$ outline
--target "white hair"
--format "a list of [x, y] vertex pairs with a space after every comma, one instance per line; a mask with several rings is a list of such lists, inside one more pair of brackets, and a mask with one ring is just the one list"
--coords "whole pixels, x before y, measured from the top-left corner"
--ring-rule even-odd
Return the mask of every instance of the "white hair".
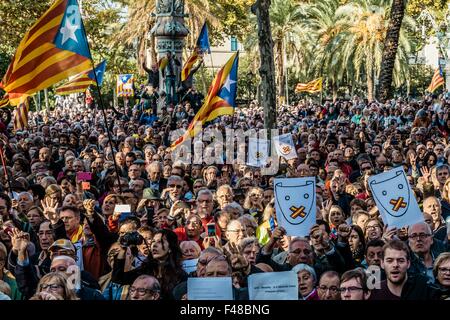
[[213, 196], [212, 192], [208, 189], [203, 189], [199, 191], [197, 196], [197, 200], [198, 200], [200, 196], [205, 195], [205, 194], [211, 197], [212, 199], [213, 197]]
[[240, 204], [236, 202], [233, 201], [233, 202], [226, 205], [223, 210], [226, 211], [228, 208], [237, 210], [239, 211], [239, 215], [242, 216], [244, 214], [244, 210]]

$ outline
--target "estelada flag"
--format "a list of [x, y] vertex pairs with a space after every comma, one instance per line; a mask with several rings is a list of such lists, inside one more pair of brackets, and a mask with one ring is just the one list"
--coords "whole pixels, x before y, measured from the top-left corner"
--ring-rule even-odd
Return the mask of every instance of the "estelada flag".
[[428, 88], [426, 89], [431, 93], [433, 93], [439, 87], [444, 85], [444, 81], [443, 74], [441, 67], [440, 67], [436, 69], [430, 84]]
[[295, 89], [295, 93], [304, 92], [314, 93], [322, 91], [322, 78], [318, 78], [305, 84], [301, 83], [298, 83]]
[[117, 97], [132, 97], [134, 94], [133, 86], [134, 80], [133, 74], [123, 74], [117, 76]]
[[200, 33], [197, 41], [196, 46], [192, 54], [186, 62], [182, 69], [181, 76], [181, 81], [185, 81], [189, 76], [195, 63], [200, 59], [205, 52], [211, 53], [210, 47], [209, 38], [208, 28], [206, 22], [205, 22]]
[[190, 137], [194, 137], [199, 131], [204, 124], [213, 120], [222, 115], [232, 115], [236, 106], [235, 100], [236, 101], [238, 74], [238, 52], [235, 52], [225, 65], [220, 70], [217, 74], [212, 83], [207, 96], [202, 106], [193, 119], [184, 135], [177, 139], [171, 146], [174, 149], [178, 145], [182, 143]]
[[23, 101], [24, 97], [31, 95], [71, 76], [92, 68], [91, 57], [83, 24], [77, 1], [73, 0], [56, 0], [53, 4], [28, 31], [20, 43], [2, 81], [5, 91], [9, 93], [10, 104], [14, 106]]

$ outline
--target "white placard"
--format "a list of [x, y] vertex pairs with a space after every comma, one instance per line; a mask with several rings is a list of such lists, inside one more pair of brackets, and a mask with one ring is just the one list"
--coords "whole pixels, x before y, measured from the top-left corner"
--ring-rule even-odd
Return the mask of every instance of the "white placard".
[[184, 260], [182, 263], [182, 267], [185, 272], [189, 274], [197, 269], [197, 265], [198, 259], [190, 259], [188, 260]]
[[405, 174], [403, 167], [398, 167], [368, 178], [368, 183], [377, 207], [382, 217], [383, 221], [389, 228], [394, 227], [400, 228], [412, 225], [424, 221], [423, 215], [419, 207], [416, 199]]
[[304, 177], [300, 178], [282, 178], [274, 180], [275, 198], [275, 207], [277, 220], [279, 225], [286, 229], [287, 235], [294, 236], [299, 236], [303, 237], [308, 236], [311, 228], [315, 223], [316, 219], [316, 185], [314, 177]]
[[121, 204], [119, 205], [115, 205], [114, 212], [119, 213], [127, 212], [131, 212], [131, 206], [127, 204], [123, 205], [125, 204]]
[[232, 277], [213, 277], [209, 278], [188, 278], [187, 287], [187, 292], [188, 300], [233, 300], [232, 281]]
[[269, 148], [269, 140], [263, 139], [249, 138], [248, 156], [247, 165], [255, 167], [264, 167], [267, 163]]
[[295, 148], [291, 132], [286, 134], [282, 135], [273, 137], [273, 142], [275, 146], [276, 151], [279, 156], [284, 158], [287, 160], [297, 158], [297, 154]]
[[296, 273], [292, 271], [287, 271], [285, 272], [269, 272], [252, 274], [248, 278], [249, 300], [298, 300], [298, 282]]

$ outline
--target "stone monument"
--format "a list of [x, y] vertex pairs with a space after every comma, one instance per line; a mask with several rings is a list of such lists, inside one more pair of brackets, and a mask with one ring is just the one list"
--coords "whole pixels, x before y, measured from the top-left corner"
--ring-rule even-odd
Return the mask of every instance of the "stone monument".
[[166, 102], [176, 104], [178, 100], [176, 91], [180, 84], [180, 78], [182, 67], [182, 53], [185, 42], [184, 38], [188, 35], [189, 31], [184, 24], [184, 18], [187, 17], [184, 10], [184, 0], [157, 0], [156, 5], [156, 23], [150, 32], [156, 37], [156, 49], [158, 61], [166, 60], [161, 64], [164, 66], [160, 72], [160, 87], [166, 95]]

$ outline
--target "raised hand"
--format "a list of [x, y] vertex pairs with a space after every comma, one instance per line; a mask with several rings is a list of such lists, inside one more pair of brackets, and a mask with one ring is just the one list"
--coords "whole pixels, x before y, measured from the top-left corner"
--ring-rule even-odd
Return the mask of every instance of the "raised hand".
[[412, 153], [410, 153], [409, 156], [410, 162], [412, 167], [415, 168], [416, 166], [416, 158], [414, 154]]
[[387, 241], [393, 240], [394, 237], [397, 233], [398, 229], [395, 227], [388, 229], [388, 225], [385, 225], [383, 228], [383, 232], [382, 239], [386, 240]]
[[178, 200], [174, 202], [174, 203], [171, 207], [169, 212], [169, 216], [176, 218], [182, 215], [184, 211], [184, 208], [178, 207], [178, 204], [182, 203], [182, 201]]
[[427, 169], [429, 168], [425, 166], [421, 168], [420, 167], [420, 171], [422, 175], [425, 180], [425, 181], [429, 182], [430, 180], [429, 181], [431, 174], [431, 173], [429, 169]]
[[95, 212], [94, 210], [95, 204], [95, 200], [91, 199], [88, 199], [83, 201], [83, 206], [86, 212], [86, 214], [88, 217], [92, 217], [93, 216]]
[[56, 210], [57, 210], [58, 206], [58, 201], [55, 199], [51, 199], [47, 197], [41, 202], [44, 211], [43, 213], [46, 219], [48, 219], [52, 224], [56, 224], [57, 223], [59, 219], [59, 215]]
[[63, 298], [59, 295], [54, 293], [50, 293], [45, 291], [43, 291], [39, 293], [39, 296], [41, 300], [63, 300]]
[[272, 233], [272, 238], [275, 240], [279, 240], [286, 234], [286, 230], [282, 227], [276, 227]]
[[222, 247], [221, 242], [218, 236], [217, 235], [213, 237], [206, 236], [203, 241], [203, 246], [205, 249], [211, 246], [213, 246], [218, 249], [221, 250], [222, 250]]
[[337, 229], [337, 233], [339, 238], [343, 241], [347, 241], [350, 235], [352, 230], [350, 226], [344, 223], [340, 225], [339, 225]]
[[30, 241], [30, 237], [28, 233], [23, 232], [16, 228], [13, 228], [11, 232], [9, 235], [11, 238], [12, 246], [12, 250], [17, 253], [20, 252], [25, 252], [27, 248]]

